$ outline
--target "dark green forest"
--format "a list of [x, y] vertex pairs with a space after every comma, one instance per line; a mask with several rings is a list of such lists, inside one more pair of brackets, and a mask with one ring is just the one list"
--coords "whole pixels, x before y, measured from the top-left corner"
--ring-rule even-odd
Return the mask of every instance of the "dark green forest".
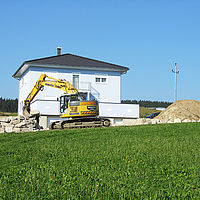
[[126, 104], [139, 104], [140, 108], [141, 107], [153, 108], [162, 107], [166, 108], [173, 103], [170, 102], [156, 101], [138, 100], [140, 101], [134, 100], [122, 100], [121, 103]]
[[0, 97], [0, 112], [9, 112], [16, 113], [18, 109], [18, 99], [7, 99]]

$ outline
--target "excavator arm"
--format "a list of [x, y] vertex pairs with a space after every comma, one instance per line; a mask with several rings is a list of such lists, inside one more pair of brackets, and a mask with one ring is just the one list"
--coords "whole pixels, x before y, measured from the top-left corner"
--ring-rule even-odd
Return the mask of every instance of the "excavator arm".
[[[30, 105], [33, 100], [40, 90], [42, 90], [45, 86], [54, 88], [62, 90], [66, 93], [69, 94], [76, 94], [78, 93], [77, 89], [73, 87], [73, 85], [69, 82], [61, 79], [57, 79], [50, 77], [45, 74], [42, 74], [27, 97], [24, 101], [23, 113], [24, 115], [28, 115], [30, 112]], [[48, 78], [48, 80], [45, 79]]]

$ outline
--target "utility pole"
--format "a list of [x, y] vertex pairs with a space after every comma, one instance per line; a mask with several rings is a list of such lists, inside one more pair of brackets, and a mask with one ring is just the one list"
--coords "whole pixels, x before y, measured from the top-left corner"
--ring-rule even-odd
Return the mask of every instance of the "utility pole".
[[177, 73], [178, 75], [179, 71], [177, 71], [177, 63], [175, 63], [175, 70], [172, 69], [172, 72], [175, 73], [175, 100], [174, 101], [178, 100], [177, 99]]

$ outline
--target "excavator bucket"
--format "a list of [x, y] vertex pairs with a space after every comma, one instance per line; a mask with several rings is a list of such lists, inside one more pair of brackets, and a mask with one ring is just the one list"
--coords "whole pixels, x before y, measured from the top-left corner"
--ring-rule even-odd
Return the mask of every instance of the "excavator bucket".
[[29, 116], [30, 114], [30, 106], [25, 105], [24, 107], [23, 105], [23, 115], [25, 116]]

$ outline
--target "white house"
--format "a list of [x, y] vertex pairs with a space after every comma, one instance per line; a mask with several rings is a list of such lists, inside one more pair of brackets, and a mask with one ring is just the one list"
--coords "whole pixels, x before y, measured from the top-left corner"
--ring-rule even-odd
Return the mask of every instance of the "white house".
[[[60, 54], [60, 51], [58, 51], [58, 55], [54, 56], [31, 60], [24, 62], [13, 75], [13, 77], [19, 80], [19, 93], [18, 114], [22, 116], [23, 103], [41, 74], [46, 74], [57, 79], [64, 79], [72, 83], [76, 89], [84, 95], [87, 100], [94, 99], [98, 100], [99, 102], [120, 103], [121, 101], [121, 76], [129, 70], [127, 67], [122, 66], [100, 61], [88, 58], [70, 54]], [[57, 99], [63, 94], [62, 90], [47, 87], [42, 91], [40, 91], [33, 101], [31, 105], [31, 109], [35, 109], [39, 110], [41, 115], [48, 116], [49, 119], [54, 118], [58, 118], [60, 113], [59, 106], [59, 102]]]

